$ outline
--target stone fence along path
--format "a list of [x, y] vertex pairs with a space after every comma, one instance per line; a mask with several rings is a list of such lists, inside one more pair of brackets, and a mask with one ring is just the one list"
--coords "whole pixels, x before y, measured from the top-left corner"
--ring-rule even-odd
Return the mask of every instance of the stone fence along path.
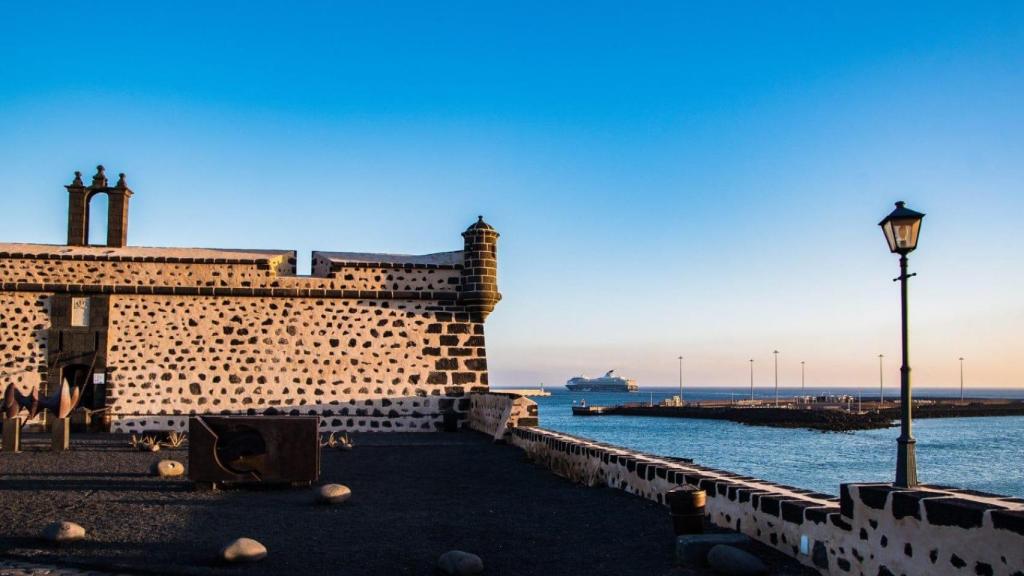
[[839, 498], [697, 465], [686, 459], [657, 456], [534, 427], [515, 427], [510, 433], [510, 443], [523, 449], [533, 459], [565, 477], [586, 485], [613, 487], [663, 504], [665, 492], [684, 483], [707, 491], [707, 516], [714, 525], [734, 529], [789, 555], [825, 574], [914, 575], [1024, 575], [1024, 500], [943, 487], [923, 486], [916, 490], [899, 490], [887, 484], [842, 484]]

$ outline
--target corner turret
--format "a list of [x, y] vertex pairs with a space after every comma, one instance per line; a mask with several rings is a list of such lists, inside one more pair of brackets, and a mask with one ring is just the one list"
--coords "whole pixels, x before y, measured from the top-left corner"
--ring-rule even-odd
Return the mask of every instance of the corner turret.
[[501, 298], [497, 288], [497, 275], [496, 246], [499, 233], [481, 217], [462, 234], [464, 241], [464, 265], [461, 277], [461, 300], [474, 321], [483, 322]]

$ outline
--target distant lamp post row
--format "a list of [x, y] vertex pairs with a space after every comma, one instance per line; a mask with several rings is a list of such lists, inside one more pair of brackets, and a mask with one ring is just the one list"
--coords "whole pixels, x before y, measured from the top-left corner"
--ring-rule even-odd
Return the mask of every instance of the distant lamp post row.
[[908, 262], [907, 255], [917, 247], [920, 230], [924, 214], [906, 208], [904, 202], [898, 201], [894, 210], [879, 223], [891, 252], [900, 255], [900, 275], [896, 280], [900, 281], [901, 300], [902, 356], [900, 397], [901, 401], [901, 433], [898, 439], [897, 464], [895, 486], [902, 488], [915, 487], [918, 483], [916, 466], [915, 441], [912, 435], [911, 424], [911, 407], [912, 401], [909, 358], [907, 280], [914, 275], [907, 272]]

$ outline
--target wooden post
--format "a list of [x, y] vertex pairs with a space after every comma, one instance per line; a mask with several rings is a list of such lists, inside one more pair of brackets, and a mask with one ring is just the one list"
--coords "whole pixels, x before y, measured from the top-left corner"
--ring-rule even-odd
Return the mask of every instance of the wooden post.
[[52, 421], [52, 444], [51, 446], [53, 451], [67, 451], [70, 447], [70, 417], [63, 418], [54, 418]]
[[3, 420], [2, 433], [2, 448], [4, 452], [11, 453], [17, 453], [21, 451], [20, 445], [21, 423], [21, 418], [16, 416], [12, 418], [7, 418]]

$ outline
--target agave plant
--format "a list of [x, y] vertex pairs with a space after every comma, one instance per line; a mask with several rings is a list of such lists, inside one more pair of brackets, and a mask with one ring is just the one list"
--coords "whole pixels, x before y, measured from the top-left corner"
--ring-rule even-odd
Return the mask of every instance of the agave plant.
[[337, 444], [337, 448], [348, 451], [353, 449], [353, 443], [347, 432], [341, 435], [338, 440]]
[[183, 444], [187, 437], [187, 433], [175, 431], [169, 431], [161, 444], [169, 448], [174, 449], [180, 448]]
[[337, 447], [338, 442], [334, 433], [333, 432], [325, 437], [321, 437], [320, 446], [321, 448], [326, 447], [333, 448]]
[[156, 437], [152, 435], [144, 435], [138, 443], [139, 449], [143, 451], [156, 452], [160, 450], [160, 443]]

